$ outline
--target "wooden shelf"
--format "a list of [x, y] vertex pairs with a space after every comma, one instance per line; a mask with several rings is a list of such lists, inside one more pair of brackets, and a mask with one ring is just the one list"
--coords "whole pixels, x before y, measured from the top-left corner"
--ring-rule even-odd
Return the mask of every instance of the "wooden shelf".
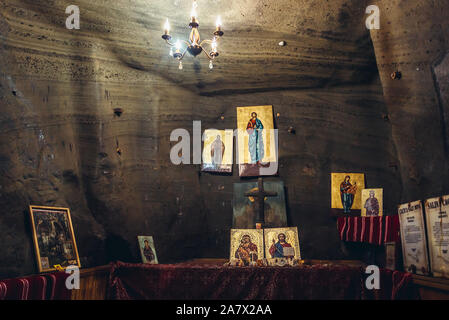
[[413, 280], [416, 285], [423, 286], [431, 288], [436, 289], [447, 291], [448, 291], [449, 294], [449, 279], [441, 278], [437, 278], [425, 276], [417, 275], [413, 275]]
[[413, 280], [414, 284], [418, 287], [421, 299], [424, 300], [449, 300], [449, 279], [417, 275], [413, 275]]
[[73, 290], [72, 295], [72, 300], [106, 300], [106, 295], [109, 277], [109, 274], [111, 267], [108, 265], [91, 268], [83, 269], [80, 270], [80, 290]]

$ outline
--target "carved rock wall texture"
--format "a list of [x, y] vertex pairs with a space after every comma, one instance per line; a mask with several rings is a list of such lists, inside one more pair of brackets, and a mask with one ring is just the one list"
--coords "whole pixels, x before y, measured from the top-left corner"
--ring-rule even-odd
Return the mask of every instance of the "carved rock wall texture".
[[[448, 113], [449, 109], [447, 91], [449, 68], [447, 57], [449, 50], [449, 2], [427, 0], [412, 1], [391, 0], [393, 1], [373, 1], [379, 6], [381, 13], [381, 29], [371, 31], [380, 76], [393, 130], [393, 138], [397, 149], [400, 162], [403, 185], [402, 201], [406, 202], [438, 196], [449, 193], [448, 166], [448, 129], [449, 122]], [[390, 74], [398, 70], [402, 72], [402, 80], [392, 80]]]
[[[202, 257], [227, 257], [232, 216], [232, 184], [241, 181], [235, 167], [233, 176], [218, 176], [201, 173], [197, 165], [174, 166], [170, 161], [170, 133], [178, 127], [192, 131], [192, 120], [201, 120], [203, 128], [234, 129], [236, 125], [235, 106], [269, 104], [274, 106], [280, 142], [280, 175], [266, 180], [283, 180], [286, 186], [289, 225], [299, 226], [303, 257], [323, 259], [360, 258], [361, 251], [347, 249], [338, 239], [335, 219], [330, 216], [330, 171], [366, 172], [368, 186], [384, 187], [386, 212], [393, 213], [400, 200], [430, 192], [434, 183], [410, 180], [408, 173], [412, 169], [421, 180], [437, 181], [446, 160], [441, 156], [444, 144], [442, 122], [437, 130], [420, 120], [407, 122], [402, 115], [413, 111], [435, 124], [440, 110], [431, 71], [426, 69], [427, 78], [416, 76], [417, 85], [412, 87], [405, 69], [403, 80], [392, 82], [388, 78], [391, 67], [387, 65], [396, 46], [386, 47], [393, 40], [405, 47], [412, 39], [405, 41], [398, 32], [400, 22], [389, 17], [389, 29], [369, 32], [365, 27], [367, 1], [254, 1], [198, 1], [202, 38], [212, 32], [216, 13], [221, 13], [226, 33], [220, 48], [222, 54], [211, 73], [204, 58], [187, 58], [180, 72], [160, 37], [164, 18], [170, 18], [174, 37], [188, 36], [186, 25], [191, 1], [134, 1], [77, 1], [81, 11], [81, 30], [67, 30], [65, 9], [71, 1], [3, 0], [0, 4], [0, 239], [1, 243], [0, 276], [5, 277], [36, 272], [28, 214], [28, 204], [68, 206], [71, 210], [82, 266], [95, 266], [115, 260], [139, 261], [136, 235], [154, 235], [159, 260], [163, 263]], [[437, 8], [417, 12], [400, 2], [380, 8], [400, 17], [403, 6], [425, 21]], [[413, 109], [398, 104], [398, 91], [409, 94], [403, 104], [416, 98], [414, 89], [419, 89], [421, 100], [416, 100]], [[418, 153], [426, 141], [432, 141], [435, 157]], [[410, 56], [394, 55], [396, 65], [415, 55], [415, 47], [406, 47]], [[415, 151], [408, 153], [410, 133], [416, 138]], [[433, 46], [442, 50], [443, 45], [436, 40], [417, 47]], [[114, 115], [113, 108], [123, 108], [121, 117]], [[419, 102], [427, 99], [426, 109], [419, 109]], [[286, 132], [290, 126], [296, 128], [296, 135]], [[286, 47], [277, 46], [281, 40], [288, 42]], [[428, 35], [440, 33], [432, 29]]]

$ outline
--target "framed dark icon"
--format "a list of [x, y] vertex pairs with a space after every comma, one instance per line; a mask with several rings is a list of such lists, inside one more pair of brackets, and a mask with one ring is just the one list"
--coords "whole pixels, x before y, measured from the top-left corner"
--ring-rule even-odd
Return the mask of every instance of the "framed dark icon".
[[[257, 198], [249, 196], [245, 196], [245, 192], [257, 192], [258, 188], [258, 182], [251, 182], [247, 183], [234, 183], [233, 208], [233, 228], [238, 229], [252, 229], [256, 224], [256, 219], [258, 208]], [[275, 196], [264, 198], [264, 214], [265, 222], [264, 227], [266, 228], [287, 227], [287, 223], [286, 204], [284, 184], [282, 181], [268, 181], [263, 183], [266, 191], [274, 192]]]
[[40, 272], [48, 272], [56, 270], [55, 265], [59, 265], [64, 268], [73, 265], [81, 267], [69, 209], [64, 208], [37, 206], [30, 206], [30, 213], [33, 236], [36, 254], [37, 264]]
[[155, 248], [154, 241], [152, 236], [138, 236], [138, 242], [142, 260], [142, 263], [147, 264], [158, 264], [158, 261]]

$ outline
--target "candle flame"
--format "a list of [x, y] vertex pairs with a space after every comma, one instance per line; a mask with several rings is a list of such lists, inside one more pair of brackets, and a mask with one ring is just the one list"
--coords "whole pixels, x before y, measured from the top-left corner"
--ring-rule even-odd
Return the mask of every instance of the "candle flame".
[[219, 27], [221, 27], [222, 21], [221, 22], [221, 18], [222, 17], [218, 16], [216, 21], [216, 25], [217, 29]]
[[191, 15], [192, 18], [196, 18], [197, 17], [197, 13], [196, 9], [197, 5], [196, 1], [194, 1], [192, 6]]
[[170, 26], [168, 18], [167, 18], [165, 23], [164, 26], [165, 31], [168, 31], [166, 32], [170, 31]]

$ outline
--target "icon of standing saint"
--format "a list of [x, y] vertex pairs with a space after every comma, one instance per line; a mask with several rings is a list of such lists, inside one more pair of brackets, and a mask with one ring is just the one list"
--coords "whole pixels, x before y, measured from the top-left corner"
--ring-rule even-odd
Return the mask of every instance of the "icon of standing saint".
[[221, 139], [221, 135], [217, 135], [217, 136], [214, 142], [212, 143], [211, 148], [211, 153], [212, 165], [217, 167], [218, 168], [222, 163], [224, 157], [225, 149], [225, 145]]
[[341, 199], [344, 211], [344, 213], [349, 213], [352, 207], [354, 202], [354, 198], [357, 190], [357, 183], [351, 184], [350, 180], [351, 180], [350, 176], [348, 175], [341, 184], [340, 187]]
[[251, 159], [251, 163], [259, 165], [264, 157], [264, 152], [263, 131], [264, 127], [260, 119], [257, 118], [257, 113], [252, 111], [251, 118], [247, 125], [246, 129], [249, 136], [248, 148], [250, 153]]

